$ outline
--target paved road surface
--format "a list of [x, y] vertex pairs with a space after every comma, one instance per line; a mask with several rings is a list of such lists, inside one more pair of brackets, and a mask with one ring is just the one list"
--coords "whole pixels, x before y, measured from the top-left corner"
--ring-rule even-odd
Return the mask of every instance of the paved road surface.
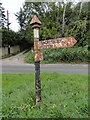
[[[34, 64], [26, 64], [24, 60], [25, 57], [27, 53], [25, 55], [24, 52], [23, 52], [19, 54], [18, 54], [15, 56], [10, 57], [2, 60], [0, 60], [0, 73], [33, 73], [35, 72], [35, 68]], [[55, 72], [69, 74], [74, 74], [72, 73], [79, 74], [88, 74], [88, 65], [86, 64], [44, 64], [46, 65], [41, 65], [41, 72]]]
[[[51, 72], [49, 73], [54, 72], [66, 74], [88, 74], [88, 65], [86, 64], [45, 64], [44, 66], [44, 64], [40, 66], [41, 68], [41, 72]], [[36, 71], [34, 70], [35, 68], [34, 64], [5, 64], [7, 65], [3, 64], [2, 65], [2, 73], [33, 73]]]

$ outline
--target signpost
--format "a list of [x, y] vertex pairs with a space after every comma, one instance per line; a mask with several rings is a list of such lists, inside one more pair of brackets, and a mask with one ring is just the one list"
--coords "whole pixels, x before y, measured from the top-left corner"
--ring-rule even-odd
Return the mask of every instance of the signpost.
[[30, 23], [30, 24], [32, 28], [33, 30], [34, 28], [34, 43], [35, 57], [35, 81], [36, 95], [36, 105], [38, 105], [38, 104], [41, 100], [41, 89], [40, 74], [40, 60], [43, 60], [43, 55], [44, 54], [40, 53], [40, 49], [47, 49], [51, 48], [51, 49], [55, 48], [53, 49], [60, 48], [68, 48], [73, 47], [76, 43], [77, 41], [71, 36], [72, 37], [62, 38], [52, 39], [43, 41], [39, 41], [39, 31], [41, 23], [39, 19], [38, 19], [36, 15], [32, 18], [32, 19]]
[[41, 88], [40, 75], [40, 52], [37, 45], [39, 41], [39, 30], [41, 23], [37, 17], [36, 14], [32, 19], [30, 23], [30, 24], [32, 27], [33, 30], [34, 28], [34, 43], [35, 57], [35, 81], [36, 95], [36, 105], [38, 105], [38, 104], [41, 100]]

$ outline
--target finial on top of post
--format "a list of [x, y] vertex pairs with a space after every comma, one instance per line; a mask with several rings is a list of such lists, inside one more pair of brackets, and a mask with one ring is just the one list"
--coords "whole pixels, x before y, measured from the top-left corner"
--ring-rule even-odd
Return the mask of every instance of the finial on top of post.
[[30, 23], [30, 24], [34, 30], [35, 27], [36, 28], [40, 28], [41, 22], [35, 14]]

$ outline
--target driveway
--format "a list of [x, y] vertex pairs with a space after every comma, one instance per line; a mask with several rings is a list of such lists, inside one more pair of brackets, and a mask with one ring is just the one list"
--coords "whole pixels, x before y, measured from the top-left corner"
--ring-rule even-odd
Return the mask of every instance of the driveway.
[[0, 60], [0, 64], [1, 62], [4, 66], [4, 64], [7, 65], [5, 64], [9, 65], [20, 64], [26, 64], [24, 60], [25, 57], [27, 53], [24, 52], [26, 51], [22, 52], [14, 56]]

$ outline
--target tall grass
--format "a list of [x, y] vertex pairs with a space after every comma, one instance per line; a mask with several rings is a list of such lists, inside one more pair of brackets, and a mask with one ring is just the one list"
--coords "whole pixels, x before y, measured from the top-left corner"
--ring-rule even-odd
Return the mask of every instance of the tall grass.
[[35, 81], [34, 74], [5, 74], [3, 75], [2, 86], [2, 111], [3, 117], [8, 118], [88, 118], [88, 76], [86, 75], [64, 75], [55, 73], [51, 74], [46, 73], [42, 73], [41, 76], [41, 88], [42, 100], [40, 105], [38, 108], [35, 104]]

